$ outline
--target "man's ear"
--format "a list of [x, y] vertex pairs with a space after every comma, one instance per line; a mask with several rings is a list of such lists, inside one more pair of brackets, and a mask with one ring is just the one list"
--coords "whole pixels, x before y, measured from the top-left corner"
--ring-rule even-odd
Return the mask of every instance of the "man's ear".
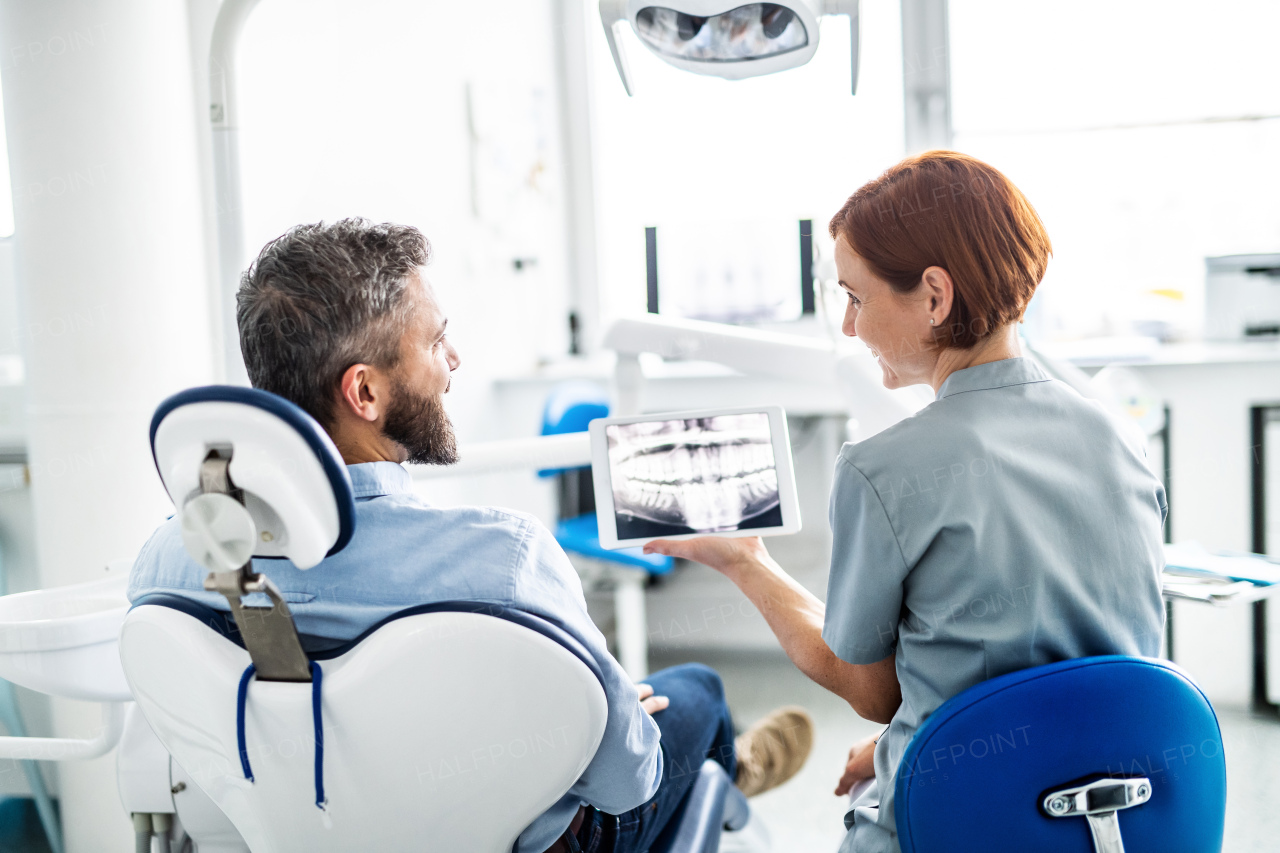
[[926, 306], [930, 316], [936, 320], [936, 325], [940, 326], [950, 314], [954, 295], [954, 283], [950, 275], [943, 267], [931, 266], [926, 269], [922, 276], [922, 294], [926, 301]]
[[357, 363], [346, 370], [340, 380], [338, 406], [341, 411], [348, 412], [365, 421], [374, 422], [380, 417], [386, 402], [379, 373], [376, 369], [367, 364]]

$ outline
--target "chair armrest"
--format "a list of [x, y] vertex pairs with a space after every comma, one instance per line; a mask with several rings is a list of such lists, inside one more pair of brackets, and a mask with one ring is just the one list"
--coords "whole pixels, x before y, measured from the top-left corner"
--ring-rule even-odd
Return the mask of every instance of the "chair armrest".
[[706, 760], [700, 769], [698, 777], [688, 795], [668, 849], [669, 853], [718, 853], [721, 831], [726, 828], [733, 830], [741, 829], [749, 818], [749, 808], [743, 794], [731, 781], [722, 767], [713, 760]]

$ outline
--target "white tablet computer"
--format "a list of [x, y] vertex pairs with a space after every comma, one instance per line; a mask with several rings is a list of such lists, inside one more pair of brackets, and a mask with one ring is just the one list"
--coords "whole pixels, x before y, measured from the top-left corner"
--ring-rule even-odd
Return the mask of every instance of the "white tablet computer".
[[656, 538], [690, 538], [704, 535], [741, 536], [790, 534], [802, 529], [785, 414], [780, 406], [763, 406], [597, 419], [589, 424], [593, 474], [600, 543], [609, 549], [639, 545]]

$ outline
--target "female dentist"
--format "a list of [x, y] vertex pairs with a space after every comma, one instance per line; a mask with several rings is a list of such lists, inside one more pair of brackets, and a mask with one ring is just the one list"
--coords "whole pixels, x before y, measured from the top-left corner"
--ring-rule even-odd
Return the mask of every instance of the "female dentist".
[[786, 574], [756, 537], [653, 541], [645, 549], [710, 565], [734, 581], [762, 613], [790, 658], [810, 678], [843, 698], [863, 717], [890, 725], [882, 735], [854, 746], [836, 793], [844, 795], [859, 778], [876, 778], [844, 817], [849, 831], [841, 851], [898, 851], [892, 797], [898, 764], [915, 731], [945, 700], [986, 679], [1056, 661], [1099, 654], [1159, 655], [1164, 616], [1158, 575], [1163, 567], [1162, 526], [1167, 510], [1163, 488], [1145, 464], [1145, 451], [1098, 406], [1052, 378], [1021, 354], [1016, 327], [1046, 268], [1052, 246], [1038, 216], [1023, 194], [998, 170], [962, 153], [935, 151], [908, 158], [858, 190], [831, 220], [840, 286], [849, 297], [842, 332], [862, 338], [879, 360], [886, 388], [930, 384], [937, 398], [919, 413], [863, 441], [844, 445], [837, 460], [830, 509], [833, 544], [826, 605]]

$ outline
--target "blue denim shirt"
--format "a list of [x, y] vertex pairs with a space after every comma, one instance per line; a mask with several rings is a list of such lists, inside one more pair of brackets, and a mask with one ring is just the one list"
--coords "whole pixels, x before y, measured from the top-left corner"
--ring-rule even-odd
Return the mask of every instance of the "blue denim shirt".
[[[549, 531], [532, 516], [502, 509], [474, 507], [435, 508], [414, 493], [408, 471], [393, 462], [348, 465], [356, 499], [357, 528], [347, 548], [304, 572], [285, 560], [254, 560], [254, 570], [268, 575], [284, 593], [300, 632], [341, 640], [353, 639], [381, 619], [407, 607], [436, 601], [467, 600], [502, 605], [538, 615], [560, 625], [578, 639], [598, 663], [603, 674], [609, 711], [602, 742], [585, 772], [569, 792], [524, 831], [517, 842], [516, 853], [541, 853], [562, 834], [583, 802], [615, 815], [639, 806], [656, 793], [663, 769], [658, 727], [640, 704], [636, 687], [607, 650], [605, 640], [588, 615], [579, 577]], [[186, 555], [176, 517], [160, 527], [142, 549], [132, 570], [128, 593], [130, 600], [154, 592], [176, 593], [223, 611], [229, 609], [223, 596], [202, 590], [206, 571]]]

